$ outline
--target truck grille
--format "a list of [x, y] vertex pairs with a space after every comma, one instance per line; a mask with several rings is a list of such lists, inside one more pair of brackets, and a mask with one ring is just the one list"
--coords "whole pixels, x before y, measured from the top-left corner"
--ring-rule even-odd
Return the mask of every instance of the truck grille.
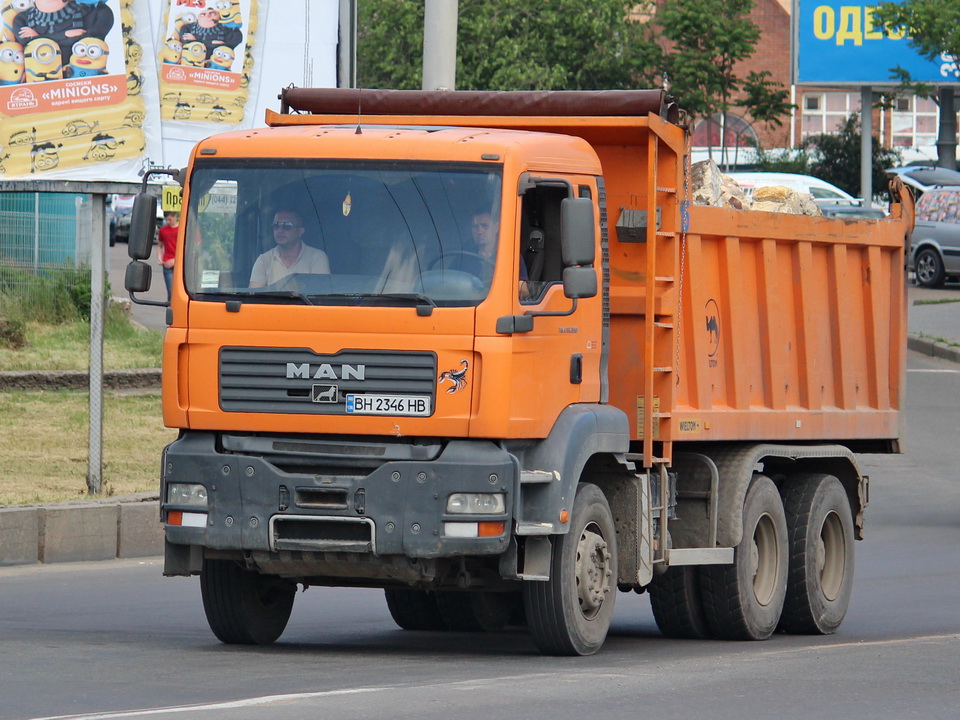
[[219, 386], [220, 407], [228, 412], [292, 413], [318, 415], [346, 415], [346, 395], [351, 394], [373, 394], [430, 396], [430, 406], [434, 407], [438, 360], [433, 352], [404, 352], [345, 350], [333, 355], [319, 355], [307, 349], [281, 349], [226, 347], [220, 351]]

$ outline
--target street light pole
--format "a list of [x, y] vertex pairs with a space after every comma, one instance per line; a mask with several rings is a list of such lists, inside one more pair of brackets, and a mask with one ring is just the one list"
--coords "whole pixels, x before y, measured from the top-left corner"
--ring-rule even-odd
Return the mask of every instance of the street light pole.
[[425, 0], [422, 90], [454, 90], [456, 85], [456, 60], [458, 0]]

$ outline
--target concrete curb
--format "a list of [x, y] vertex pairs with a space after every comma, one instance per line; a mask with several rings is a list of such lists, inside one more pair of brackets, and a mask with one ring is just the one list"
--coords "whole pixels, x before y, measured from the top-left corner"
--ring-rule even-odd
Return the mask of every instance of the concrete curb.
[[948, 344], [929, 338], [918, 335], [908, 335], [908, 349], [935, 357], [958, 363], [960, 363], [960, 347]]
[[0, 567], [36, 563], [54, 563], [142, 557], [161, 555], [163, 551], [163, 527], [160, 521], [158, 496], [153, 492], [129, 496], [37, 506], [0, 508]]

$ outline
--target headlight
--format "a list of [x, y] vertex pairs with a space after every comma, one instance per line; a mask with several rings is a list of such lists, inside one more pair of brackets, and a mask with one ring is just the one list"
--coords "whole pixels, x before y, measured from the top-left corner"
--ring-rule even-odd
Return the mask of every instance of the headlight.
[[168, 486], [167, 504], [197, 507], [207, 507], [208, 502], [207, 493], [205, 486], [199, 484], [171, 483]]
[[498, 515], [505, 513], [505, 504], [504, 495], [487, 493], [454, 493], [448, 497], [446, 512], [450, 514], [469, 514]]

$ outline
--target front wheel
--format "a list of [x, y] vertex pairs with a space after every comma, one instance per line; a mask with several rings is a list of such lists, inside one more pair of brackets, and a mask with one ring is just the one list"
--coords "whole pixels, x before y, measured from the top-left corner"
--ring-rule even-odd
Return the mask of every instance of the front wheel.
[[617, 553], [615, 529], [609, 505], [602, 492], [595, 485], [581, 483], [577, 490], [571, 517], [571, 526], [567, 534], [554, 536], [553, 541], [550, 579], [546, 581], [528, 581], [524, 583], [524, 604], [530, 632], [538, 649], [546, 655], [590, 655], [596, 653], [604, 642], [613, 614], [616, 596], [617, 570]]
[[210, 627], [219, 640], [228, 644], [252, 644], [263, 645], [273, 643], [283, 632], [289, 619], [296, 592], [296, 584], [275, 576], [263, 575], [245, 568], [232, 561], [218, 560], [205, 560], [200, 575], [201, 591], [204, 610]]
[[722, 639], [743, 640], [764, 640], [777, 628], [784, 602], [788, 573], [787, 528], [783, 505], [776, 486], [767, 476], [755, 475], [746, 493], [743, 510], [743, 533], [732, 565], [704, 566], [701, 570], [701, 589], [708, 625], [715, 636]]
[[921, 250], [917, 255], [915, 261], [915, 271], [917, 282], [921, 286], [929, 288], [934, 288], [942, 286], [945, 280], [945, 272], [944, 265], [939, 253], [935, 249], [928, 247]]
[[851, 507], [845, 491], [837, 478], [831, 475], [817, 474], [802, 477], [786, 486], [783, 494], [790, 546], [790, 567], [786, 599], [779, 629], [785, 632], [801, 634], [830, 634], [836, 631], [844, 619], [851, 597], [854, 566], [853, 527]]

